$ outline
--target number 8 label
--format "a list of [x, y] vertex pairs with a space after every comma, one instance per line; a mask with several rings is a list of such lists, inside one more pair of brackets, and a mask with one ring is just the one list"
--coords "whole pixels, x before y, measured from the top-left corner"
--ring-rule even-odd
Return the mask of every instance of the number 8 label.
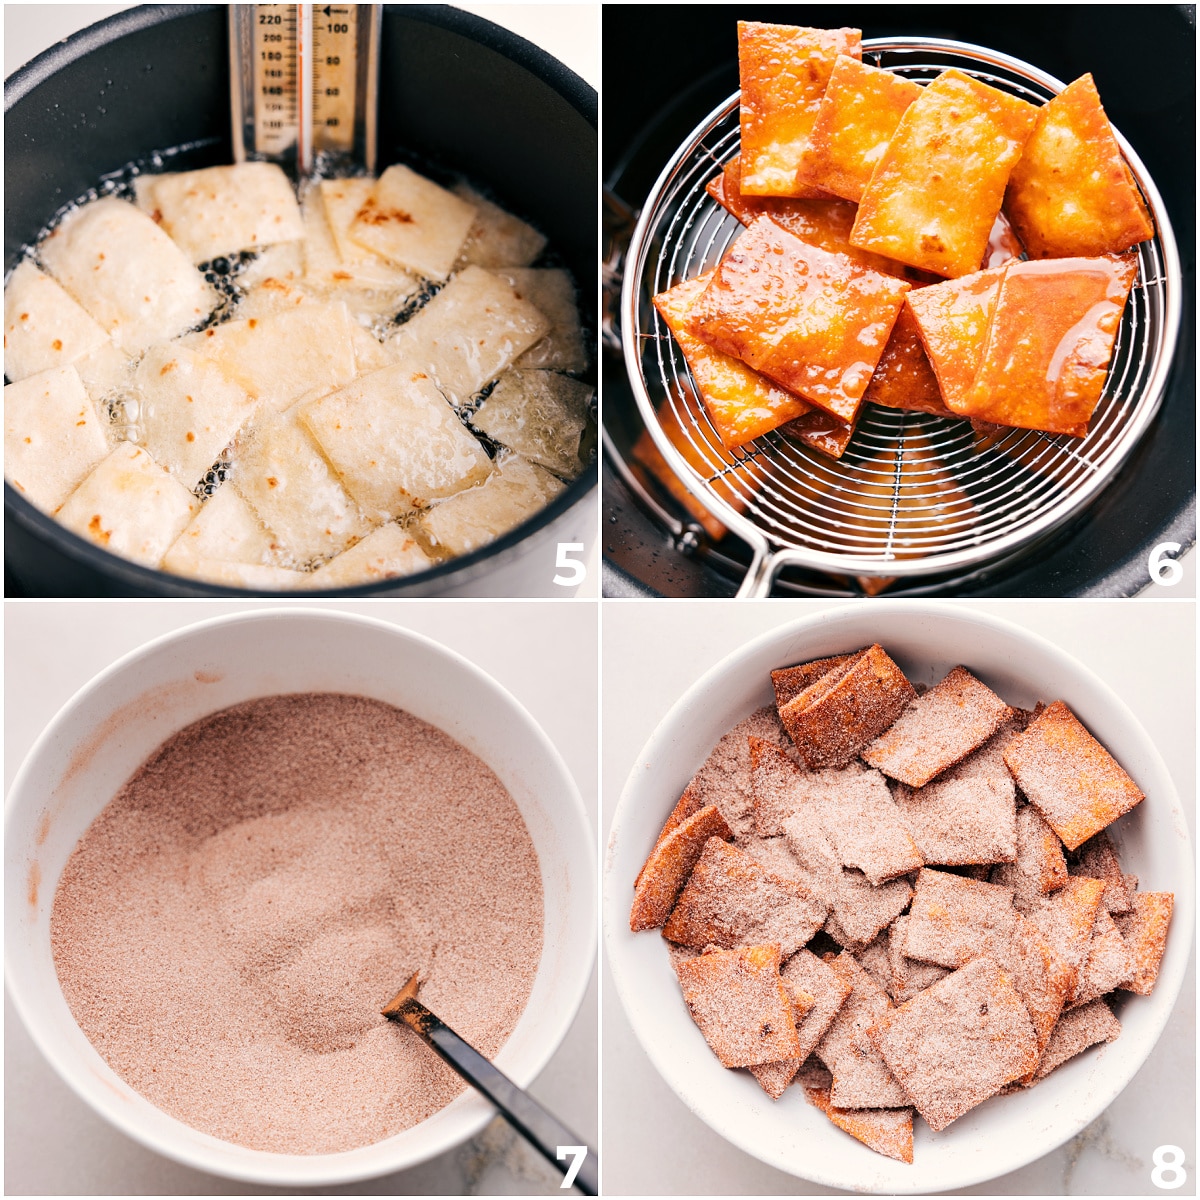
[[1172, 1145], [1165, 1145], [1155, 1148], [1152, 1158], [1155, 1167], [1151, 1174], [1151, 1182], [1157, 1187], [1164, 1190], [1172, 1190], [1180, 1187], [1186, 1182], [1187, 1174], [1184, 1168], [1185, 1156], [1184, 1152], [1180, 1147]]

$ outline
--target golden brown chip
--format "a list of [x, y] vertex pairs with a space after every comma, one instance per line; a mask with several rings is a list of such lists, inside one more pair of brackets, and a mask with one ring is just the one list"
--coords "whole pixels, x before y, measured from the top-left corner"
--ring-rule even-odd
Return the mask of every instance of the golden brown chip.
[[1016, 821], [1017, 849], [1015, 862], [1001, 864], [992, 871], [990, 882], [1013, 889], [1015, 908], [1027, 914], [1043, 896], [1064, 886], [1069, 878], [1061, 841], [1033, 805], [1026, 805], [1018, 811]]
[[1132, 903], [1115, 849], [1106, 832], [1100, 832], [1090, 839], [1071, 854], [1070, 874], [1102, 879], [1105, 883], [1104, 905], [1112, 915], [1132, 911]]
[[1036, 107], [951, 69], [938, 76], [906, 110], [862, 197], [850, 243], [950, 279], [980, 270], [1009, 176], [1038, 115]]
[[778, 945], [761, 945], [729, 950], [717, 950], [674, 964], [685, 1000], [695, 1022], [724, 1067], [745, 1067], [799, 1056], [799, 1040], [789, 998], [779, 972], [781, 957]]
[[861, 267], [841, 254], [832, 254], [805, 243], [762, 216], [730, 247], [703, 293], [692, 305], [688, 329], [722, 354], [730, 354], [844, 422], [853, 421], [899, 311], [909, 284]]
[[1085, 74], [1039, 110], [1036, 125], [1010, 178], [1004, 207], [1033, 259], [1091, 256], [1121, 252], [1155, 235], [1149, 214], [1119, 147], [1090, 74]]
[[664, 925], [686, 880], [710, 839], [731, 838], [732, 834], [714, 805], [708, 805], [693, 814], [660, 840], [647, 860], [635, 886], [635, 897], [630, 919], [630, 927], [634, 932]]
[[721, 174], [708, 181], [705, 189], [713, 199], [745, 226], [761, 216], [766, 215], [803, 241], [829, 251], [845, 254], [864, 266], [882, 273], [919, 282], [934, 282], [937, 277], [850, 245], [849, 238], [857, 212], [857, 204], [831, 197], [824, 199], [805, 199], [750, 196], [740, 191], [741, 157], [734, 157], [725, 166]]
[[1145, 996], [1153, 991], [1165, 949], [1167, 934], [1173, 910], [1174, 893], [1162, 892], [1136, 892], [1131, 896], [1133, 911], [1113, 918], [1134, 956], [1136, 968], [1130, 981], [1119, 986], [1125, 989]]
[[1005, 751], [1005, 760], [1023, 794], [1036, 806], [1070, 851], [1140, 803], [1145, 795], [1109, 753], [1085, 728], [1061, 700], [1050, 705], [1024, 732], [1013, 739]]
[[754, 222], [726, 253], [703, 294], [693, 303], [688, 329], [715, 349], [740, 359], [756, 370], [847, 423], [853, 420], [910, 284], [861, 267], [848, 258], [806, 244], [765, 217]]
[[986, 343], [975, 380], [958, 410], [972, 417], [999, 424], [1083, 437], [1102, 393], [1126, 299], [1137, 272], [1137, 259], [1077, 258], [1009, 264], [1000, 285]]
[[[690, 817], [705, 806], [698, 790], [689, 785], [684, 791], [672, 812], [665, 823], [655, 843], [654, 850], [658, 849], [669, 834]], [[635, 881], [635, 889], [641, 880], [647, 864], [644, 864]]]
[[908, 956], [956, 969], [982, 955], [993, 954], [1009, 943], [1018, 915], [1012, 905], [1011, 893], [1005, 888], [942, 871], [925, 868], [920, 871], [914, 890], [905, 939], [905, 952]]
[[1063, 1014], [1056, 1026], [1037, 1066], [1034, 1078], [1040, 1080], [1059, 1066], [1091, 1046], [1103, 1042], [1112, 1042], [1120, 1035], [1121, 1025], [1103, 999], [1096, 999], [1087, 1004]]
[[1073, 1001], [1090, 948], [1097, 912], [1101, 906], [1104, 888], [1100, 881], [1071, 876], [1064, 886], [1051, 896], [1045, 898], [1027, 913], [1028, 920], [1034, 924], [1057, 956], [1073, 972], [1065, 1000], [1067, 1006]]
[[900, 669], [879, 645], [873, 645], [817, 680], [780, 710], [780, 717], [809, 768], [846, 765], [866, 745], [891, 725], [915, 695], [915, 691]]
[[655, 307], [675, 338], [686, 360], [698, 393], [723, 444], [730, 448], [741, 446], [784, 423], [812, 411], [808, 403], [773, 383], [738, 360], [713, 349], [688, 331], [687, 320], [693, 302], [703, 292], [711, 277], [710, 273], [683, 282], [653, 298]]
[[906, 296], [906, 304], [938, 383], [941, 397], [952, 413], [964, 414], [967, 398], [981, 362], [1004, 268], [992, 268], [954, 280], [912, 291]]
[[944, 403], [936, 374], [923, 345], [913, 312], [906, 301], [898, 316], [888, 341], [863, 399], [889, 408], [930, 413], [934, 415], [951, 417], [955, 415]]
[[741, 148], [745, 166], [741, 190], [750, 195], [775, 196], [821, 196], [821, 190], [798, 186], [795, 173], [817, 116], [821, 100], [839, 53], [861, 58], [861, 31], [856, 29], [825, 30], [756, 22], [738, 22]]
[[805, 1091], [809, 1101], [822, 1110], [830, 1121], [876, 1152], [909, 1164], [913, 1162], [912, 1108], [894, 1109], [841, 1109], [833, 1107], [830, 1100], [830, 1090], [806, 1087]]
[[797, 173], [797, 181], [857, 203], [862, 197], [876, 164], [880, 161], [905, 111], [922, 93], [919, 85], [890, 72], [863, 64], [856, 59], [843, 55], [837, 58]]

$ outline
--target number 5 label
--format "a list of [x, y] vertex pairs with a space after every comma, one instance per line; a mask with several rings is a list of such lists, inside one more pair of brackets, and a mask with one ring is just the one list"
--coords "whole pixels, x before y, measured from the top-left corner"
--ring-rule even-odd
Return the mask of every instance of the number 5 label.
[[569, 556], [573, 554], [582, 554], [585, 548], [583, 543], [558, 543], [555, 565], [559, 572], [553, 578], [553, 584], [566, 587], [579, 585], [585, 580], [586, 568], [583, 562]]

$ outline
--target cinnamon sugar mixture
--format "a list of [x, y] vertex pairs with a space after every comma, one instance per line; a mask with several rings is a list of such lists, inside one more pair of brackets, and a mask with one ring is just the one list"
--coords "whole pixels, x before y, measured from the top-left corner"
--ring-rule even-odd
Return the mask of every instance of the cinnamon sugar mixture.
[[338, 1153], [382, 1140], [430, 1116], [464, 1090], [464, 1084], [408, 1028], [390, 1023], [378, 1011], [417, 969], [422, 971], [421, 999], [489, 1057], [499, 1050], [519, 1020], [533, 984], [542, 948], [543, 902], [537, 855], [516, 805], [488, 766], [443, 732], [387, 704], [347, 694], [304, 694], [257, 699], [213, 714], [175, 734], [140, 768], [84, 835], [67, 864], [55, 897], [51, 925], [53, 953], [64, 995], [80, 1027], [115, 1071], [155, 1105], [197, 1129], [250, 1148], [292, 1154]]

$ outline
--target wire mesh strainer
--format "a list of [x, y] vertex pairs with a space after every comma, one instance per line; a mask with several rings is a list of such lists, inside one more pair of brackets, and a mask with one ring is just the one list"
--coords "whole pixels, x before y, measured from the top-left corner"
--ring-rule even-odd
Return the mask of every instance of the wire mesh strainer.
[[[643, 208], [626, 257], [621, 313], [626, 365], [642, 419], [673, 471], [710, 512], [750, 545], [754, 557], [738, 595], [766, 595], [778, 570], [789, 564], [845, 575], [911, 577], [963, 570], [1013, 553], [1047, 534], [1085, 506], [1114, 475], [1158, 410], [1169, 371], [1180, 322], [1181, 272], [1175, 241], [1159, 192], [1135, 153], [1118, 132], [1118, 141], [1153, 217], [1157, 235], [1137, 248], [1140, 269], [1125, 310], [1105, 387], [1086, 438], [1009, 429], [981, 443], [968, 423], [864, 404], [855, 436], [842, 459], [833, 462], [777, 430], [736, 451], [725, 448], [697, 398], [682, 354], [651, 303], [652, 296], [714, 267], [743, 226], [710, 198], [704, 187], [739, 150], [739, 97], [735, 94], [701, 123], [663, 171]], [[951, 66], [1039, 106], [1064, 88], [1062, 81], [1014, 58], [961, 42], [922, 38], [889, 38], [863, 41], [863, 61], [924, 83]]]

